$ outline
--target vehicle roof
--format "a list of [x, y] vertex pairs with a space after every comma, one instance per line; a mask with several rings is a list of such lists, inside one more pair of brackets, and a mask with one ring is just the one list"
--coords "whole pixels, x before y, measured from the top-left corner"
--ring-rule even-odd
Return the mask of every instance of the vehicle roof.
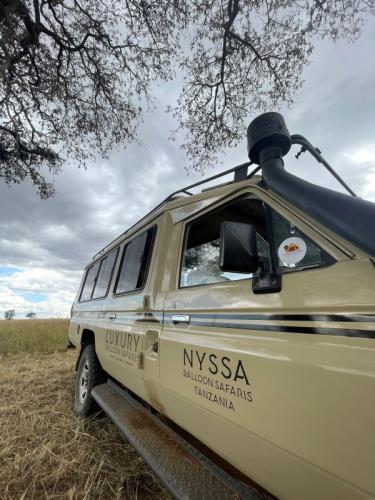
[[255, 175], [250, 178], [240, 181], [233, 181], [207, 188], [198, 193], [184, 196], [176, 196], [167, 200], [163, 203], [157, 206], [133, 225], [117, 237], [96, 254], [93, 258], [87, 265], [85, 269], [101, 258], [112, 249], [130, 236], [135, 234], [142, 228], [167, 211], [170, 211], [202, 201], [207, 201], [211, 200], [213, 201], [226, 195], [239, 190], [244, 187], [258, 184], [262, 178], [260, 175]]

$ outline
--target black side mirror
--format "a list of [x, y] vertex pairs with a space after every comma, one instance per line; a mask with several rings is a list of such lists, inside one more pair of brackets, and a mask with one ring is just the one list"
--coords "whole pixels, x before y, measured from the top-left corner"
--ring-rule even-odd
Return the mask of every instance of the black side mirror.
[[223, 222], [221, 226], [220, 243], [220, 259], [219, 266], [222, 271], [237, 273], [252, 273], [258, 270], [259, 264], [256, 239], [256, 231], [254, 225], [235, 222]]

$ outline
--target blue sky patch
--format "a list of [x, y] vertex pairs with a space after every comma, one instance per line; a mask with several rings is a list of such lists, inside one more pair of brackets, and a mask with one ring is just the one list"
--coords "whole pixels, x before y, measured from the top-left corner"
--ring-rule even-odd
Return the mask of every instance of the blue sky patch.
[[37, 303], [42, 302], [47, 300], [48, 296], [45, 294], [36, 293], [32, 292], [18, 292], [24, 299], [28, 301], [33, 303]]
[[16, 273], [22, 271], [22, 269], [20, 268], [4, 266], [0, 266], [0, 277], [3, 276], [11, 276]]

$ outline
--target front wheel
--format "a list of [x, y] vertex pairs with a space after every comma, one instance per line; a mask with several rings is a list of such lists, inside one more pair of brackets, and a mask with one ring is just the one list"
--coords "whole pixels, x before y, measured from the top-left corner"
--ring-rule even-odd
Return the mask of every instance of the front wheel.
[[75, 389], [75, 412], [77, 416], [86, 417], [98, 412], [100, 409], [91, 394], [93, 388], [99, 384], [105, 382], [106, 378], [105, 374], [96, 355], [94, 344], [90, 344], [85, 346], [79, 361]]

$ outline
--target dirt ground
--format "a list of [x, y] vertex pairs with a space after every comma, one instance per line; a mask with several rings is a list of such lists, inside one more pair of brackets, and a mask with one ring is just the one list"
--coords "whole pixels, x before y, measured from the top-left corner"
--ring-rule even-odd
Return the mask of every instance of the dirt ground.
[[73, 413], [74, 378], [74, 363], [77, 355], [75, 351], [49, 354], [21, 354], [0, 356], [0, 491], [1, 499], [109, 499], [168, 499], [168, 495], [162, 490], [147, 466], [106, 417], [90, 421], [75, 417]]

